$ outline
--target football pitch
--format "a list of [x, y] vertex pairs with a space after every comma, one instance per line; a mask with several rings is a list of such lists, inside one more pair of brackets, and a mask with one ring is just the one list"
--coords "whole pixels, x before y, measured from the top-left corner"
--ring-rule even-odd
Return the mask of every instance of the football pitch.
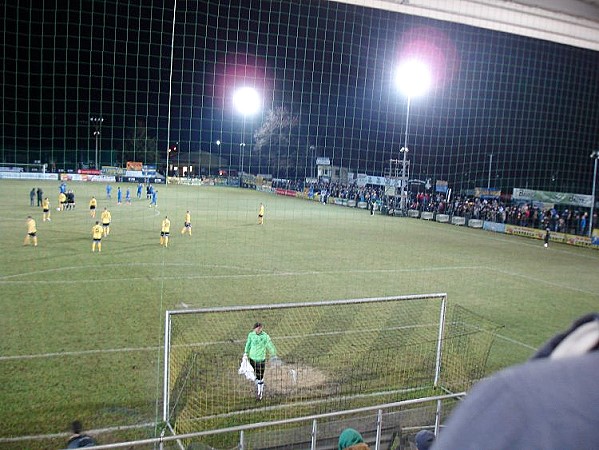
[[[0, 371], [0, 448], [51, 448], [64, 443], [71, 420], [80, 419], [90, 429], [132, 428], [119, 437], [153, 437], [152, 423], [161, 418], [163, 331], [165, 310], [219, 306], [255, 305], [447, 292], [449, 304], [458, 304], [503, 326], [489, 356], [488, 373], [526, 359], [547, 339], [565, 328], [577, 317], [599, 309], [599, 252], [555, 243], [545, 250], [541, 241], [419, 220], [374, 215], [366, 211], [242, 189], [205, 186], [158, 186], [158, 207], [150, 207], [144, 191], [138, 200], [135, 184], [113, 184], [112, 199], [106, 199], [105, 184], [68, 183], [76, 195], [75, 210], [56, 212], [59, 182], [1, 180], [0, 185], [1, 334]], [[91, 253], [91, 229], [105, 207], [112, 211], [111, 234], [102, 240], [102, 253]], [[51, 222], [42, 222], [42, 209], [29, 205], [29, 191], [40, 186], [51, 201]], [[23, 246], [28, 214], [37, 221], [39, 246]], [[168, 249], [160, 245], [161, 222], [167, 215], [172, 223]], [[117, 205], [116, 187], [131, 188], [132, 203]], [[191, 211], [193, 236], [180, 234], [186, 210]], [[91, 218], [88, 203], [93, 194], [98, 200], [97, 218]], [[266, 209], [264, 225], [258, 225], [258, 208], [262, 201]], [[368, 316], [355, 321], [368, 325]]]

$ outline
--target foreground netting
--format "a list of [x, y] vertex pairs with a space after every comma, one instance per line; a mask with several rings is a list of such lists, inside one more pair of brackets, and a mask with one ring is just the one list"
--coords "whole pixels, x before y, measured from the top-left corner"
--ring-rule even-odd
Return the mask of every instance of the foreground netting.
[[[280, 420], [370, 406], [430, 395], [434, 393], [462, 390], [482, 375], [494, 333], [493, 325], [459, 307], [448, 315], [446, 294], [342, 300], [324, 302], [212, 308], [166, 312], [164, 420], [176, 435], [252, 423]], [[256, 321], [262, 322], [277, 348], [282, 364], [267, 363], [264, 398], [258, 402], [254, 396], [254, 384], [237, 373], [247, 336]], [[209, 444], [221, 446], [235, 443], [217, 441]]]

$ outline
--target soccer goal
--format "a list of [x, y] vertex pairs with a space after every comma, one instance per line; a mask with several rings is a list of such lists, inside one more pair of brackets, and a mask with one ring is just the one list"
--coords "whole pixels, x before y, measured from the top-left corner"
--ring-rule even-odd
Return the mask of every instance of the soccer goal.
[[[165, 332], [163, 420], [177, 434], [224, 428], [235, 425], [278, 420], [381, 404], [462, 389], [482, 375], [491, 342], [489, 328], [462, 310], [453, 318], [447, 318], [447, 294], [432, 294], [298, 303], [178, 310], [166, 312]], [[280, 362], [266, 364], [264, 398], [260, 401], [255, 400], [253, 383], [237, 373], [247, 337], [255, 322], [261, 322], [276, 347]]]

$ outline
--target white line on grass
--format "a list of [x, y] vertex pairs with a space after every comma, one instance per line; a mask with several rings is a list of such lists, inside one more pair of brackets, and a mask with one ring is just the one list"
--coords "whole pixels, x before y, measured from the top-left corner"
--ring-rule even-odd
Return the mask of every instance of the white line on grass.
[[[162, 347], [131, 347], [107, 349], [55, 352], [39, 354], [4, 356], [0, 356], [0, 361], [19, 360], [26, 360], [57, 357], [72, 356], [78, 356], [94, 354], [110, 353], [131, 352], [154, 351], [162, 350]], [[419, 324], [417, 325], [406, 325], [395, 327], [389, 327], [382, 330], [378, 328], [354, 330], [326, 331], [313, 333], [309, 336], [317, 337], [341, 335], [352, 334], [352, 333], [359, 334], [382, 331], [396, 331], [401, 329], [422, 328], [429, 328], [438, 324]], [[189, 343], [182, 346], [184, 347], [206, 347], [214, 345], [233, 344], [243, 345], [245, 342], [245, 338], [242, 340], [232, 340]], [[536, 348], [526, 344], [498, 334], [500, 338], [536, 351]], [[291, 340], [306, 336], [301, 334], [291, 334], [293, 335], [277, 336], [277, 340]]]
[[[227, 279], [278, 276], [307, 276], [352, 273], [408, 273], [455, 270], [479, 270], [484, 267], [476, 266], [459, 266], [445, 267], [437, 267], [402, 269], [393, 269], [349, 270], [290, 272], [272, 272], [264, 270], [263, 273], [245, 274], [217, 275], [213, 274], [203, 275], [168, 277], [179, 279], [197, 279], [214, 278]], [[105, 349], [49, 353], [43, 354], [6, 356], [0, 356], [0, 361], [84, 355], [89, 354], [124, 352], [157, 351], [159, 347], [140, 347], [136, 348]], [[56, 268], [24, 274], [0, 276], [0, 284], [39, 283], [49, 284], [54, 283], [77, 283], [95, 281], [95, 282], [145, 280], [145, 277], [110, 279], [100, 279], [81, 281], [49, 280], [6, 280], [13, 277], [40, 274], [46, 272], [53, 272], [76, 269], [76, 267]], [[597, 295], [597, 292], [562, 285], [543, 279], [526, 276], [519, 273], [493, 268], [486, 268], [487, 270], [509, 276], [517, 277], [558, 288], [575, 291], [591, 295]], [[523, 343], [498, 334], [500, 338], [533, 350], [537, 348]], [[138, 264], [115, 264], [110, 266], [154, 266], [163, 264], [147, 263]], [[208, 268], [249, 270], [247, 268], [216, 265], [212, 265]], [[168, 266], [189, 266], [198, 267], [197, 264], [173, 263]], [[180, 305], [185, 308], [190, 308], [183, 301]]]
[[[93, 354], [128, 352], [154, 351], [163, 349], [160, 347], [127, 347], [125, 348], [101, 349], [91, 350], [71, 351], [24, 355], [0, 356], [0, 361], [19, 360], [26, 360], [46, 358], [70, 356], [79, 356]], [[243, 340], [233, 341], [228, 340], [224, 341], [218, 341], [191, 343], [184, 345], [191, 347], [205, 347], [213, 345], [219, 345], [235, 343], [241, 345], [245, 344], [245, 337]], [[370, 331], [378, 331], [378, 329], [361, 329], [358, 331], [345, 330], [343, 331], [325, 332], [314, 333], [310, 336], [319, 336], [355, 333], [362, 333]], [[422, 327], [427, 325], [413, 325], [409, 326], [387, 328], [391, 330]], [[304, 335], [289, 335], [285, 336], [278, 336], [277, 340], [295, 339], [299, 336]]]
[[[25, 277], [50, 273], [54, 273], [66, 271], [70, 272], [76, 270], [86, 269], [97, 270], [97, 265], [92, 265], [80, 266], [61, 267], [51, 268], [43, 270], [0, 276], [0, 283], [10, 278]], [[248, 271], [250, 270], [257, 272], [272, 273], [272, 271], [267, 269], [253, 268], [242, 266], [214, 265], [204, 265], [185, 263], [178, 263], [175, 262], [166, 264], [166, 266], [179, 267], [209, 268]], [[165, 263], [116, 263], [103, 265], [103, 267], [115, 268], [118, 267], [162, 267]], [[122, 278], [118, 278], [126, 281], [130, 279]], [[93, 280], [85, 280], [86, 283]], [[131, 278], [135, 280], [140, 278]], [[34, 282], [37, 280], [28, 280]]]
[[562, 289], [570, 290], [590, 295], [595, 296], [599, 295], [598, 291], [593, 291], [580, 288], [576, 287], [566, 286], [556, 283], [552, 282], [549, 280], [532, 277], [515, 272], [494, 268], [487, 268], [488, 270], [512, 277], [516, 277], [524, 279], [528, 281], [533, 281], [536, 283], [544, 284], [550, 286]]
[[79, 356], [89, 354], [115, 353], [126, 352], [134, 352], [155, 351], [160, 349], [162, 347], [127, 347], [123, 348], [103, 349], [74, 351], [56, 352], [40, 354], [4, 356], [0, 356], [0, 361], [19, 360], [27, 360], [45, 358], [69, 356]]
[[[484, 269], [505, 275], [524, 279], [549, 286], [596, 296], [598, 292], [570, 286], [566, 286], [544, 279], [527, 276], [519, 273], [494, 268], [478, 266], [459, 266], [449, 267], [442, 267], [409, 268], [395, 269], [374, 269], [366, 270], [362, 269], [348, 270], [285, 272], [262, 271], [262, 273], [238, 274], [216, 274], [194, 275], [173, 275], [168, 277], [169, 279], [182, 280], [225, 279], [242, 279], [251, 278], [308, 276], [349, 274], [420, 273], [442, 271], [479, 270]], [[50, 269], [27, 274], [11, 275], [0, 277], [0, 284], [43, 284], [47, 285], [54, 284], [104, 283], [111, 282], [147, 281], [147, 277], [113, 278], [97, 278], [86, 280], [12, 280], [6, 279], [20, 276], [40, 274], [44, 272], [63, 270], [70, 270], [68, 268]], [[207, 268], [250, 270], [246, 268], [221, 266], [202, 266]], [[168, 264], [167, 266], [175, 266], [178, 264]]]
[[538, 350], [538, 348], [524, 343], [520, 341], [516, 340], [500, 334], [496, 334], [497, 338], [501, 339], [506, 341], [526, 348], [534, 351]]
[[[495, 233], [490, 231], [482, 230], [473, 230], [469, 228], [458, 227], [454, 229], [455, 232], [465, 234], [472, 238], [477, 237], [484, 241], [494, 241], [519, 246], [525, 246], [534, 248], [546, 254], [549, 250], [540, 245], [543, 241], [539, 239], [528, 238], [523, 236], [510, 234]], [[553, 253], [555, 252], [597, 261], [599, 254], [597, 251], [585, 252], [576, 251], [577, 248], [579, 250], [583, 247], [579, 247], [566, 244], [561, 244], [557, 242], [551, 242], [549, 251]], [[487, 233], [485, 234], [471, 233], [471, 231], [482, 231]]]
[[[409, 273], [458, 270], [478, 270], [481, 266], [455, 266], [451, 267], [446, 266], [442, 267], [409, 268], [395, 269], [374, 269], [364, 270], [364, 269], [317, 271], [313, 270], [297, 272], [288, 271], [282, 272], [263, 269], [256, 269], [261, 273], [239, 274], [217, 274], [168, 276], [169, 279], [180, 279], [184, 280], [201, 279], [234, 279], [239, 278], [291, 276], [312, 276], [322, 274], [326, 275], [349, 274], [358, 274], [363, 273], [367, 274], [380, 273]], [[38, 283], [45, 284], [55, 284], [102, 283], [116, 281], [128, 281], [147, 280], [147, 277], [113, 278], [98, 278], [86, 280], [13, 280], [7, 279], [23, 276], [39, 275], [43, 273], [67, 270], [82, 269], [80, 267], [60, 268], [52, 269], [27, 273], [8, 275], [0, 278], [0, 284], [34, 284]], [[203, 266], [193, 265], [189, 266], [206, 268], [240, 270], [256, 270], [240, 267], [209, 265]], [[124, 264], [128, 267], [143, 265], [155, 265], [162, 266], [162, 264]], [[180, 266], [186, 264], [169, 264], [164, 266]], [[94, 266], [86, 266], [93, 270], [98, 269]], [[115, 267], [112, 265], [106, 265], [102, 267]]]

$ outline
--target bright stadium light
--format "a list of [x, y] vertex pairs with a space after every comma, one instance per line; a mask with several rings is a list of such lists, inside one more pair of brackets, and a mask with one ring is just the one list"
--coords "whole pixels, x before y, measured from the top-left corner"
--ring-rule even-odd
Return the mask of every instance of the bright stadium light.
[[400, 91], [407, 99], [407, 105], [406, 120], [404, 133], [404, 145], [400, 151], [403, 155], [402, 160], [401, 204], [402, 213], [406, 214], [407, 204], [406, 205], [408, 184], [406, 177], [406, 171], [408, 147], [408, 131], [410, 110], [410, 106], [412, 98], [424, 95], [430, 88], [432, 84], [432, 76], [431, 71], [428, 65], [422, 61], [417, 59], [409, 59], [404, 61], [399, 65], [395, 74], [395, 81]]
[[256, 89], [249, 87], [243, 87], [236, 90], [233, 96], [233, 102], [235, 109], [245, 117], [248, 116], [253, 115], [260, 111], [261, 103], [260, 95]]
[[432, 83], [432, 76], [430, 68], [425, 62], [417, 59], [410, 59], [401, 63], [398, 67], [395, 75], [397, 85], [401, 93], [409, 99], [421, 96], [427, 93]]
[[[233, 103], [236, 110], [242, 115], [243, 119], [242, 139], [240, 145], [240, 171], [244, 172], [244, 165], [243, 165], [245, 149], [245, 135], [246, 121], [247, 117], [257, 114], [260, 110], [262, 106], [261, 103], [261, 98], [257, 90], [251, 87], [241, 87], [234, 92], [233, 97]], [[250, 152], [249, 158], [250, 160], [250, 172], [251, 170], [251, 145], [249, 146]]]

